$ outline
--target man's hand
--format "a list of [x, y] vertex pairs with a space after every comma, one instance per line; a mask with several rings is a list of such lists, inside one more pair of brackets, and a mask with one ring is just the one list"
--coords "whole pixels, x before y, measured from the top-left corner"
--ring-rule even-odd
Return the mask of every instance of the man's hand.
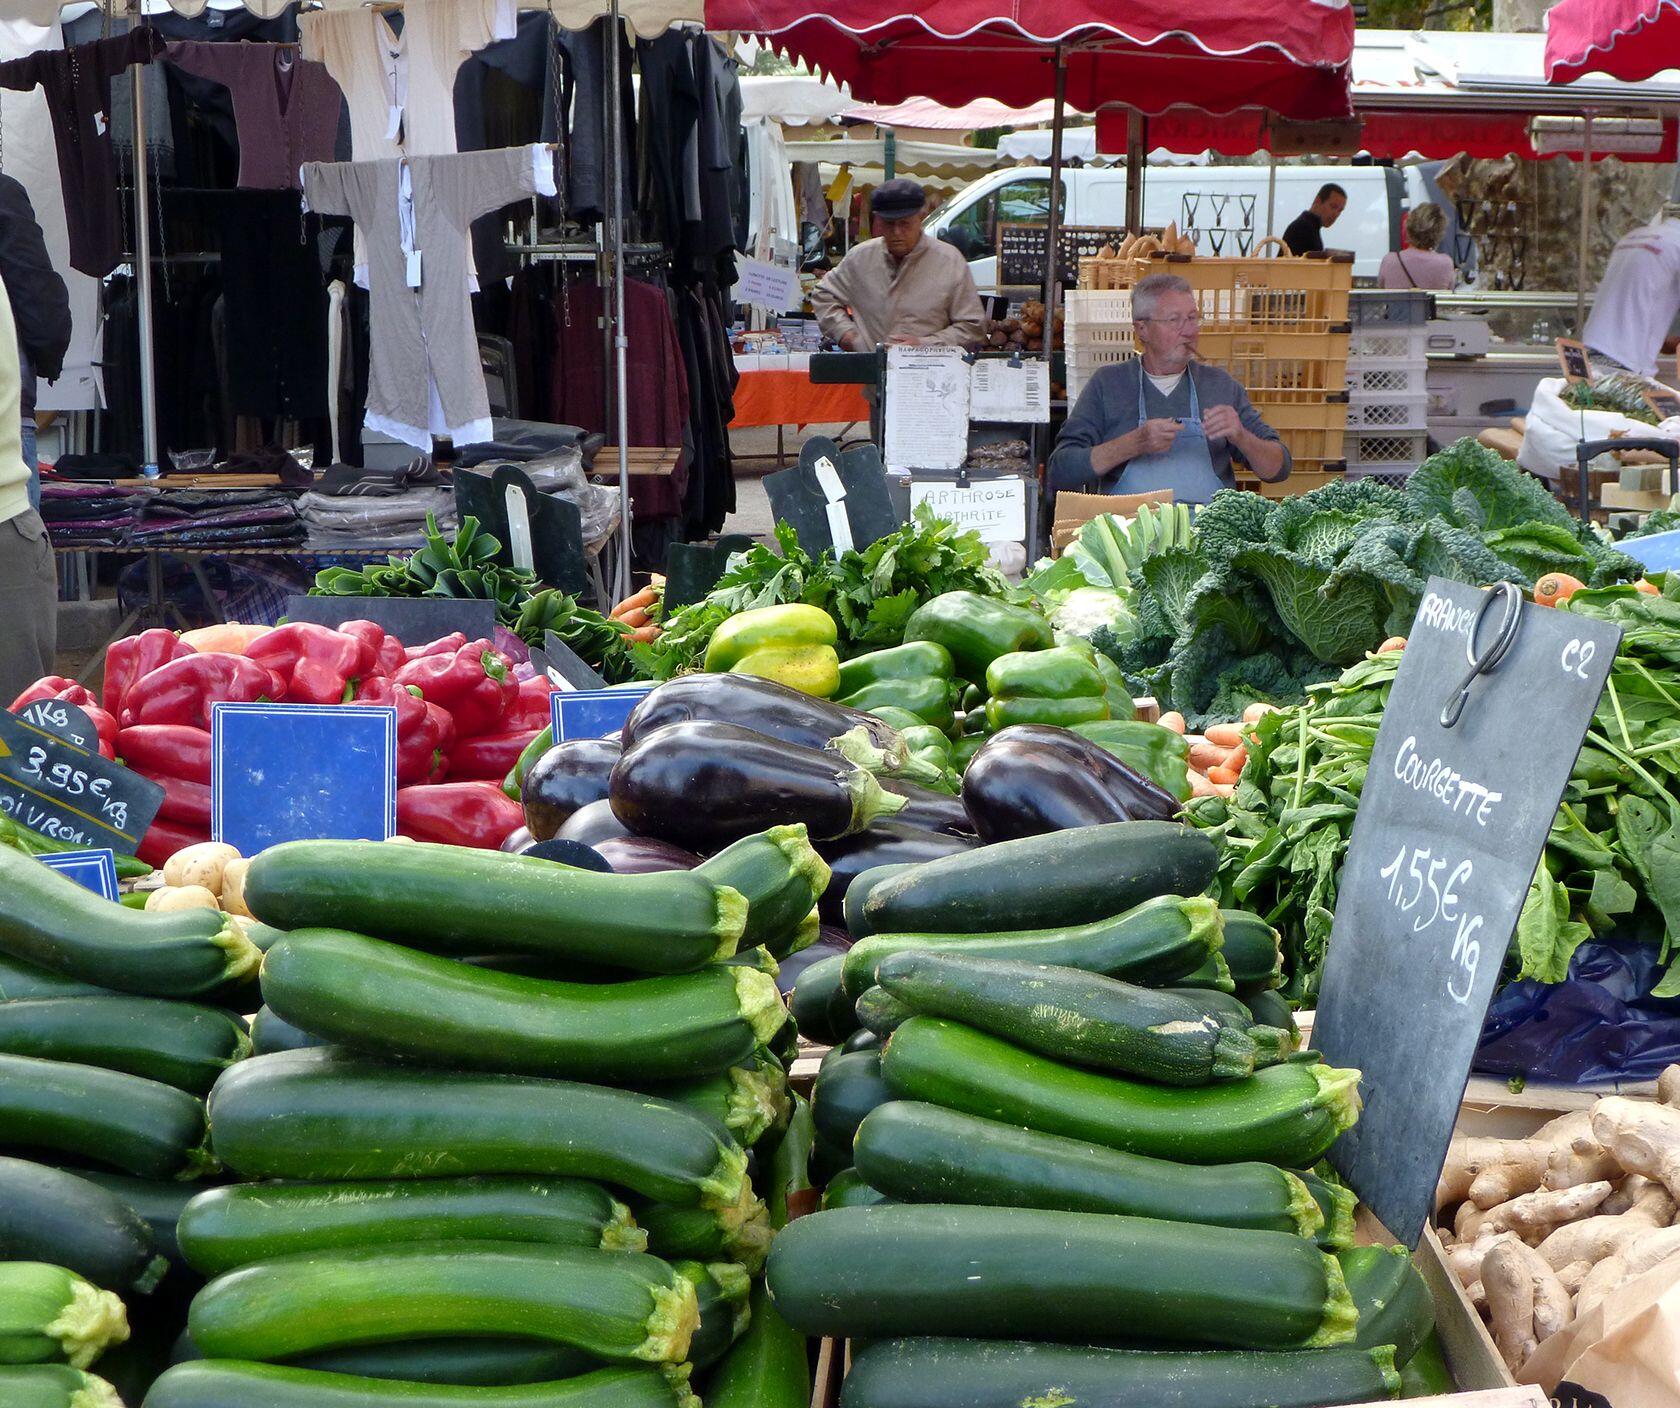
[[1222, 403], [1206, 407], [1202, 416], [1203, 431], [1209, 440], [1223, 440], [1237, 443], [1244, 435], [1244, 429], [1240, 417], [1234, 407]]
[[855, 352], [861, 350], [861, 337], [857, 332], [848, 330], [842, 334], [839, 343], [842, 350], [849, 352]]
[[1170, 451], [1181, 429], [1179, 422], [1170, 418], [1154, 418], [1143, 421], [1127, 438], [1132, 439], [1132, 448], [1127, 458], [1166, 453]]
[[918, 346], [925, 345], [924, 339], [915, 336], [901, 335], [893, 335], [885, 339], [885, 345], [892, 346]]

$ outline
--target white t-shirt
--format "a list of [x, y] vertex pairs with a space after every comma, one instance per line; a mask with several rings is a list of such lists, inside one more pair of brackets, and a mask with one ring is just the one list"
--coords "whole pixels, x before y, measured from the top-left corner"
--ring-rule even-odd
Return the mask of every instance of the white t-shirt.
[[1186, 373], [1180, 373], [1161, 376], [1145, 373], [1149, 380], [1163, 397], [1170, 397], [1176, 390]]
[[1648, 376], [1656, 373], [1658, 352], [1680, 309], [1680, 220], [1664, 220], [1633, 230], [1614, 245], [1582, 338], [1589, 350], [1602, 353], [1635, 372]]
[[1378, 286], [1386, 289], [1405, 290], [1414, 289], [1444, 291], [1453, 289], [1456, 273], [1452, 257], [1444, 252], [1409, 248], [1403, 251], [1392, 251], [1384, 256], [1379, 269]]

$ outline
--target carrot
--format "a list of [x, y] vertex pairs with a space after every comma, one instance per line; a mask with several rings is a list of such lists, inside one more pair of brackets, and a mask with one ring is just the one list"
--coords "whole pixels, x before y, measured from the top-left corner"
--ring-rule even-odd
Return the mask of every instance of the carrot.
[[1239, 745], [1229, 756], [1223, 766], [1240, 774], [1247, 761], [1246, 747]]
[[1160, 725], [1182, 735], [1186, 733], [1186, 722], [1182, 713], [1175, 711], [1169, 711], [1161, 716], [1159, 720]]
[[1219, 795], [1216, 787], [1206, 775], [1192, 768], [1187, 775], [1192, 791], [1192, 797], [1214, 796]]
[[1213, 786], [1215, 795], [1222, 798], [1228, 798], [1233, 796], [1236, 789], [1235, 782], [1231, 783], [1214, 783]]
[[1256, 723], [1270, 713], [1278, 711], [1278, 706], [1265, 702], [1258, 701], [1249, 705], [1244, 711], [1242, 717], [1243, 723], [1248, 724]]
[[1235, 784], [1240, 778], [1242, 769], [1240, 765], [1234, 767], [1227, 763], [1211, 770], [1207, 775], [1210, 782], [1217, 784], [1224, 783]]
[[1205, 771], [1223, 765], [1232, 753], [1231, 749], [1206, 741], [1201, 741], [1191, 745], [1188, 752], [1188, 761], [1191, 768]]
[[649, 643], [657, 639], [662, 633], [662, 627], [650, 623], [637, 628], [629, 632], [627, 639], [632, 642]]
[[1636, 591], [1642, 594], [1657, 596], [1661, 595], [1660, 589], [1653, 583], [1645, 579], [1641, 579], [1633, 584]]
[[1383, 654], [1403, 651], [1407, 643], [1407, 638], [1403, 636], [1396, 636], [1385, 639], [1380, 645], [1375, 653]]
[[1586, 584], [1577, 578], [1564, 573], [1552, 573], [1540, 578], [1534, 590], [1534, 600], [1538, 605], [1552, 607], [1570, 598], [1577, 592], [1585, 589]]
[[1242, 744], [1244, 732], [1239, 724], [1215, 724], [1207, 727], [1205, 734], [1208, 742], [1228, 750]]
[[658, 598], [658, 591], [652, 584], [615, 605], [610, 614], [611, 619], [620, 619], [633, 610], [650, 608]]
[[649, 623], [649, 612], [644, 608], [637, 607], [626, 611], [618, 618], [626, 625], [634, 629], [642, 627]]

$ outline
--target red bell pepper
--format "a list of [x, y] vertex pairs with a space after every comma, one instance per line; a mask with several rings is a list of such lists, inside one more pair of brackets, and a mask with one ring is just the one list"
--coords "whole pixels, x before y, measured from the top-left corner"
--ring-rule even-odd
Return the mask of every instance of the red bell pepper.
[[208, 785], [212, 778], [211, 735], [207, 729], [183, 725], [136, 725], [121, 730], [116, 736], [116, 753], [128, 767], [148, 777], [170, 776]]
[[490, 641], [481, 639], [465, 644], [452, 653], [427, 656], [407, 662], [393, 677], [395, 683], [418, 687], [427, 701], [448, 710], [454, 722], [457, 738], [466, 738], [497, 731], [519, 692], [506, 659], [493, 649]]
[[135, 852], [137, 858], [157, 868], [162, 866], [172, 855], [188, 846], [209, 841], [210, 837], [208, 827], [196, 827], [180, 823], [163, 821], [161, 817], [152, 822]]
[[83, 686], [65, 677], [47, 675], [28, 688], [10, 705], [10, 712], [16, 712], [30, 704], [47, 700], [60, 701], [80, 709], [94, 726], [98, 736], [97, 752], [102, 756], [113, 759], [118, 726], [115, 719], [98, 704], [94, 695]]
[[164, 788], [164, 795], [157, 816], [167, 822], [208, 832], [212, 821], [211, 790], [208, 784], [163, 774], [146, 774], [150, 779]]
[[190, 646], [183, 644], [173, 631], [157, 628], [114, 642], [107, 648], [103, 679], [101, 706], [115, 718], [121, 721], [130, 690], [140, 679], [172, 661], [196, 654]]
[[544, 675], [539, 674], [520, 682], [517, 698], [502, 721], [503, 731], [528, 728], [539, 729], [550, 726], [551, 720], [550, 697], [559, 688]]
[[295, 622], [279, 627], [251, 642], [244, 655], [271, 671], [281, 680], [284, 693], [277, 698], [296, 703], [330, 704], [344, 702], [351, 682], [372, 673], [376, 651], [359, 637], [313, 623]]
[[457, 741], [449, 756], [449, 777], [454, 780], [491, 780], [500, 783], [506, 778], [525, 749], [542, 729], [530, 728]]
[[440, 781], [449, 769], [448, 753], [455, 741], [454, 724], [447, 711], [424, 700], [415, 688], [397, 685], [389, 679], [375, 678], [364, 682], [358, 689], [355, 703], [395, 707], [397, 714], [397, 782], [400, 787]]
[[269, 670], [247, 657], [220, 653], [195, 653], [173, 660], [138, 680], [129, 691], [124, 724], [182, 724], [208, 730], [213, 702], [253, 702], [280, 698], [281, 684]]
[[525, 823], [521, 806], [504, 795], [496, 782], [471, 781], [399, 788], [396, 800], [399, 833], [418, 840], [495, 850], [510, 833]]
[[423, 645], [405, 648], [405, 658], [410, 661], [435, 655], [452, 654], [468, 643], [463, 632], [457, 631]]
[[400, 640], [370, 620], [354, 620], [341, 623], [338, 630], [363, 642], [374, 655], [371, 673], [380, 676], [391, 676], [406, 660], [407, 654]]

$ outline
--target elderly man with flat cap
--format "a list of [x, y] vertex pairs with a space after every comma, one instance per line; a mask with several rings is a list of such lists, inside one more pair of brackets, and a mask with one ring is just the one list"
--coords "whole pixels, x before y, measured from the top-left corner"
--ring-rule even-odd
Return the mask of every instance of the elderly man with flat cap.
[[890, 345], [937, 345], [973, 348], [985, 338], [985, 315], [967, 261], [954, 246], [925, 235], [926, 193], [918, 183], [903, 178], [887, 181], [873, 192], [871, 206], [876, 237], [856, 246], [812, 292], [812, 303], [824, 335], [847, 351], [872, 351]]

